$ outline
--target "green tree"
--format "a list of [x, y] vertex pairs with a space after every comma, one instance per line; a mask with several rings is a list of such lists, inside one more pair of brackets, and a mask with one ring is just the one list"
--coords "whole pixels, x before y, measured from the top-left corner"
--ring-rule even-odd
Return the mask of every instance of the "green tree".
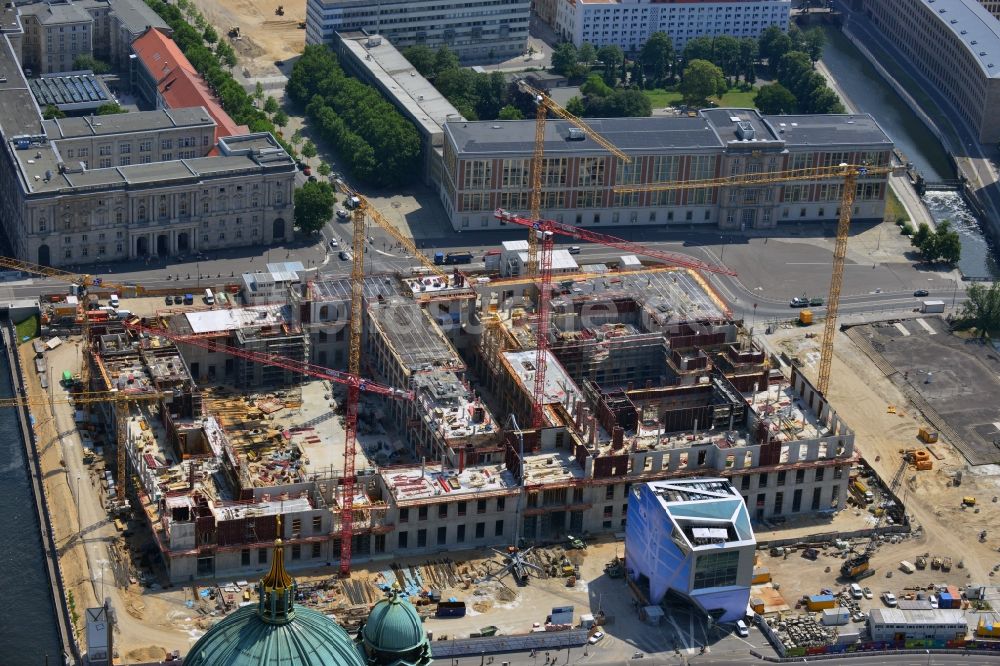
[[318, 173], [323, 176], [326, 177], [330, 176], [332, 172], [332, 169], [329, 164], [325, 162], [321, 162], [317, 169]]
[[756, 78], [755, 73], [756, 62], [759, 56], [758, 40], [749, 37], [741, 39], [739, 44], [740, 50], [740, 73], [746, 83], [750, 84], [754, 83]]
[[56, 106], [52, 104], [48, 104], [43, 111], [43, 118], [48, 120], [51, 119], [55, 119], [64, 118], [66, 114], [62, 111]]
[[204, 41], [209, 44], [215, 44], [219, 39], [218, 35], [214, 28], [210, 25], [207, 25], [204, 29], [202, 35]]
[[319, 231], [332, 218], [335, 198], [332, 186], [324, 181], [309, 181], [294, 192], [294, 219], [296, 226], [306, 233], [313, 233]]
[[316, 157], [318, 153], [315, 144], [311, 140], [307, 140], [304, 144], [302, 148], [302, 155], [306, 158], [310, 159]]
[[230, 68], [237, 66], [238, 60], [236, 54], [232, 46], [225, 42], [220, 42], [217, 43], [215, 51], [221, 62], [226, 66]]
[[693, 60], [704, 60], [714, 63], [715, 57], [712, 38], [702, 36], [689, 40], [685, 45], [683, 51], [682, 58], [685, 63], [689, 63]]
[[84, 54], [76, 57], [73, 62], [72, 66], [73, 70], [89, 70], [96, 74], [105, 74], [111, 71], [110, 65], [103, 61], [99, 60], [88, 54]]
[[435, 76], [446, 70], [458, 68], [460, 64], [458, 56], [444, 45], [440, 46], [435, 55], [435, 63], [434, 68]]
[[617, 75], [625, 60], [624, 53], [619, 46], [611, 44], [600, 47], [597, 52], [597, 57], [603, 65], [604, 76], [604, 80], [608, 85], [613, 87], [616, 85]]
[[933, 233], [926, 222], [921, 222], [910, 240], [912, 246], [921, 249], [927, 242], [927, 240]]
[[579, 63], [588, 67], [597, 59], [597, 50], [590, 42], [583, 42], [579, 48], [577, 54], [577, 59]]
[[255, 85], [254, 96], [255, 100], [257, 100], [258, 104], [264, 99], [265, 93], [264, 88], [262, 82], [257, 81]]
[[762, 32], [758, 41], [760, 57], [767, 59], [769, 66], [773, 69], [780, 58], [786, 53], [792, 49], [792, 42], [790, 37], [782, 31], [780, 27], [776, 26], [770, 26]]
[[606, 84], [599, 74], [591, 74], [586, 81], [581, 85], [580, 90], [584, 95], [591, 96], [605, 97], [611, 95], [615, 90]]
[[498, 119], [503, 120], [522, 120], [524, 116], [520, 109], [512, 105], [508, 104], [501, 109], [498, 115]]
[[817, 74], [818, 80], [817, 85], [813, 87], [807, 99], [807, 113], [818, 114], [841, 114], [845, 112], [843, 105], [836, 93], [827, 86], [826, 81], [821, 76]]
[[794, 95], [778, 82], [760, 87], [757, 92], [754, 98], [754, 104], [763, 114], [786, 114], [794, 112], [797, 103]]
[[721, 69], [716, 65], [704, 60], [697, 59], [691, 61], [683, 71], [680, 87], [685, 103], [691, 106], [706, 106], [709, 98], [723, 94], [726, 90], [726, 82]]
[[110, 115], [128, 113], [128, 110], [123, 107], [119, 104], [115, 102], [111, 102], [100, 105], [97, 109], [95, 114], [99, 115]]
[[275, 114], [280, 108], [278, 103], [276, 99], [272, 96], [268, 96], [264, 103], [264, 112], [268, 114]]
[[739, 71], [740, 53], [740, 45], [739, 40], [731, 36], [725, 35], [720, 35], [714, 39], [713, 44], [714, 57], [713, 62], [721, 68], [725, 76], [730, 77], [735, 77]]
[[1000, 283], [995, 282], [988, 286], [981, 283], [971, 283], [966, 290], [966, 298], [956, 328], [975, 328], [979, 334], [980, 338], [994, 337], [1000, 330]]
[[816, 27], [803, 32], [803, 47], [813, 63], [817, 62], [822, 56], [823, 49], [826, 41], [825, 35], [820, 28]]
[[283, 128], [288, 124], [289, 118], [287, 114], [284, 110], [280, 109], [273, 115], [273, 121], [274, 125], [278, 127]]
[[930, 230], [926, 224], [922, 223], [912, 235], [911, 244], [918, 249], [923, 259], [929, 263], [941, 262], [953, 265], [959, 261], [961, 254], [961, 240], [959, 234], [951, 228], [949, 220], [944, 220], [937, 225], [936, 230]]
[[655, 85], [661, 85], [670, 73], [675, 55], [673, 43], [669, 36], [662, 32], [654, 32], [642, 47], [639, 58], [645, 73], [653, 80]]
[[298, 146], [303, 140], [303, 136], [301, 128], [295, 130], [292, 135], [290, 140], [293, 145]]
[[938, 233], [938, 242], [937, 246], [938, 260], [950, 265], [955, 265], [961, 260], [961, 240], [957, 231], [950, 231], [945, 234]]
[[570, 72], [578, 63], [578, 52], [575, 46], [570, 42], [565, 42], [558, 45], [553, 52], [551, 60], [552, 64], [552, 69], [556, 72], [568, 76]]
[[402, 51], [403, 56], [414, 66], [421, 75], [430, 78], [434, 76], [435, 72], [436, 59], [435, 52], [429, 47], [425, 45], [419, 44], [408, 47]]
[[579, 96], [573, 96], [567, 103], [565, 107], [569, 113], [581, 117], [586, 115], [586, 109], [582, 100]]

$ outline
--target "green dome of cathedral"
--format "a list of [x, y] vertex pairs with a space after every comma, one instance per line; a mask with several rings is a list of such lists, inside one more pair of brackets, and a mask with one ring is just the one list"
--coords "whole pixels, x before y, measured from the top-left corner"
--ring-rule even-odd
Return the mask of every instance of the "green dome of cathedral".
[[284, 567], [283, 550], [279, 539], [273, 554], [271, 569], [258, 585], [259, 601], [257, 605], [243, 607], [214, 626], [194, 645], [184, 660], [184, 666], [365, 666], [365, 659], [357, 645], [345, 631], [332, 620], [317, 612], [294, 604], [296, 584]]
[[389, 666], [424, 666], [431, 663], [431, 650], [423, 627], [421, 618], [412, 604], [394, 591], [391, 596], [376, 603], [361, 631], [361, 640], [370, 665]]

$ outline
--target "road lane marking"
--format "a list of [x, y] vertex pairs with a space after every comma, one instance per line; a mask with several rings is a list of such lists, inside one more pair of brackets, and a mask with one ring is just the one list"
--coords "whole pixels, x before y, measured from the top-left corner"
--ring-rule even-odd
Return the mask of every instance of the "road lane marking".
[[927, 331], [929, 335], [934, 335], [938, 332], [933, 328], [922, 318], [917, 318], [915, 321], [923, 328]]
[[910, 336], [911, 334], [905, 326], [901, 322], [896, 322], [894, 325], [896, 329], [900, 331], [903, 336]]

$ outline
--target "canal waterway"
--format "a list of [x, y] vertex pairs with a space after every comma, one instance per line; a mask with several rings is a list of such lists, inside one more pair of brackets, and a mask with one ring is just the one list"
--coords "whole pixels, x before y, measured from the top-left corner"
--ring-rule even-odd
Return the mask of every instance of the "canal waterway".
[[[837, 28], [827, 26], [823, 28], [827, 38], [822, 60], [833, 77], [858, 111], [870, 113], [917, 171], [928, 181], [950, 180], [956, 178], [956, 171], [948, 153], [939, 141], [876, 71], [869, 62]], [[962, 256], [959, 267], [963, 275], [971, 278], [1000, 277], [1000, 273], [995, 254], [987, 242], [977, 219], [958, 192], [939, 191], [927, 193], [923, 198], [933, 219], [939, 222], [948, 219], [961, 236]]]
[[[54, 666], [62, 662], [62, 652], [56, 627], [55, 611], [46, 570], [37, 514], [32, 493], [25, 449], [15, 411], [11, 409], [0, 409], [0, 569], [5, 573], [0, 584], [0, 594], [6, 601], [5, 621], [0, 636], [0, 662], [14, 666], [44, 665], [47, 661]], [[13, 395], [6, 354], [0, 354], [0, 396], [5, 398]]]

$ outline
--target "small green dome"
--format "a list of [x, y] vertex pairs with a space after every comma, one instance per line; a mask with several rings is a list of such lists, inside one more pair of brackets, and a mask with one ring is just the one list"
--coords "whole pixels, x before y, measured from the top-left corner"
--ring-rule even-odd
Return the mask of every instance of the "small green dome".
[[251, 605], [240, 609], [217, 624], [194, 645], [184, 660], [185, 666], [364, 666], [363, 658], [348, 634], [330, 618], [310, 609], [296, 606], [293, 620], [283, 624], [268, 623], [261, 617], [256, 606]]
[[394, 664], [405, 664], [411, 666], [429, 664], [431, 660], [430, 648], [423, 626], [421, 618], [412, 604], [394, 592], [390, 597], [382, 600], [375, 604], [362, 630], [362, 639], [369, 664], [377, 664], [381, 666], [390, 666]]

